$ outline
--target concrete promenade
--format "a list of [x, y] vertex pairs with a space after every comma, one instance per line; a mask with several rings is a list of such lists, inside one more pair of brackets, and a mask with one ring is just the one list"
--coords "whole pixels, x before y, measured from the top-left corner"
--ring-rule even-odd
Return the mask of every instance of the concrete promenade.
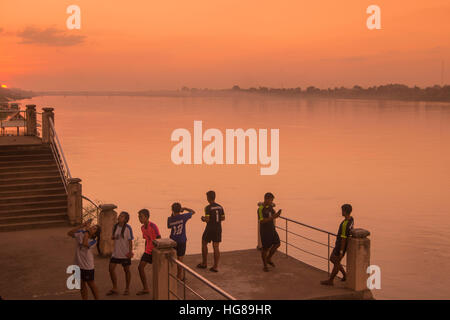
[[[184, 263], [238, 299], [279, 299], [283, 300], [300, 299], [366, 299], [372, 297], [370, 292], [359, 293], [345, 288], [343, 282], [335, 281], [335, 287], [320, 286], [319, 281], [328, 278], [326, 273], [278, 252], [274, 259], [275, 267], [268, 273], [262, 271], [259, 251], [254, 249], [225, 252], [221, 255], [220, 272], [216, 273], [195, 268], [200, 261], [200, 255], [190, 255], [185, 257]], [[0, 233], [0, 295], [4, 299], [80, 299], [80, 293], [75, 290], [69, 291], [66, 287], [67, 274], [66, 269], [73, 261], [75, 243], [66, 234], [70, 227], [63, 228], [40, 229]], [[105, 295], [111, 287], [108, 269], [109, 258], [95, 257], [95, 281], [99, 289], [101, 299], [152, 299], [151, 295], [136, 296], [136, 292], [142, 288], [137, 269], [139, 260], [132, 260], [132, 278], [129, 296], [118, 295], [110, 297]], [[220, 299], [220, 296], [192, 276], [187, 274], [187, 284], [207, 299]], [[124, 275], [119, 265], [116, 269], [119, 281], [119, 290], [122, 291], [124, 286]], [[152, 283], [151, 266], [146, 268], [150, 289]], [[178, 293], [183, 298], [183, 288], [179, 284]], [[192, 294], [187, 294], [187, 298], [195, 298]], [[212, 252], [208, 260], [212, 262]]]

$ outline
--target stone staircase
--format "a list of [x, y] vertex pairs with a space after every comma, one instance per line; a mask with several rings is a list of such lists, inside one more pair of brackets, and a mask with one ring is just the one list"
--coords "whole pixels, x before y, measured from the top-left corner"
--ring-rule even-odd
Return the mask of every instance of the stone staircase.
[[55, 160], [49, 146], [45, 144], [29, 145], [0, 146], [0, 231], [12, 231], [36, 228], [63, 226], [68, 226], [67, 207], [67, 195]]

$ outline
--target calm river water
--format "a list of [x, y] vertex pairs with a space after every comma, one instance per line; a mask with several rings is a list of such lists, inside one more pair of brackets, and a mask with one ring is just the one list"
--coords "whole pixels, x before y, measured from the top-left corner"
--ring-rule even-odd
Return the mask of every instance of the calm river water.
[[[213, 188], [217, 193], [217, 202], [223, 205], [227, 218], [223, 225], [223, 250], [246, 249], [256, 247], [256, 204], [268, 190], [275, 194], [277, 207], [282, 208], [284, 216], [336, 233], [341, 220], [340, 204], [351, 203], [354, 209], [355, 226], [371, 231], [371, 263], [381, 267], [381, 290], [376, 290], [375, 297], [383, 299], [450, 298], [450, 116], [450, 104], [421, 102], [269, 98], [251, 97], [209, 98], [87, 97], [41, 97], [22, 102], [55, 108], [55, 123], [73, 176], [82, 178], [84, 195], [104, 203], [113, 203], [132, 214], [131, 224], [136, 235], [141, 235], [136, 211], [145, 207], [151, 209], [151, 218], [159, 227], [164, 237], [170, 234], [165, 224], [172, 202], [177, 201], [199, 212], [188, 224], [188, 253], [200, 253], [200, 240], [204, 225], [199, 219], [206, 204], [205, 192]], [[170, 140], [172, 130], [185, 127], [193, 134], [194, 120], [203, 120], [203, 130], [216, 127], [225, 135], [225, 129], [277, 128], [280, 134], [280, 166], [277, 175], [261, 176], [260, 165], [175, 165], [171, 160], [171, 150], [176, 143]], [[327, 256], [327, 247], [312, 247], [306, 240], [290, 236], [289, 241], [321, 255]], [[288, 249], [300, 259], [326, 269], [326, 261]], [[326, 236], [299, 228], [293, 231], [327, 242]]]

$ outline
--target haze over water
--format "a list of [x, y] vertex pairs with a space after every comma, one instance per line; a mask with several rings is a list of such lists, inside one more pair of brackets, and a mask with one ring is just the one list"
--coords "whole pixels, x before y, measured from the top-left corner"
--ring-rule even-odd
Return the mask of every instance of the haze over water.
[[[217, 193], [217, 202], [224, 206], [226, 217], [223, 227], [222, 250], [248, 249], [256, 247], [256, 204], [268, 190], [274, 193], [277, 206], [283, 209], [283, 216], [336, 233], [341, 219], [340, 204], [351, 203], [354, 209], [355, 226], [371, 231], [371, 263], [381, 267], [382, 289], [375, 292], [376, 298], [425, 299], [450, 297], [450, 241], [447, 234], [450, 229], [450, 104], [425, 102], [269, 98], [255, 97], [229, 98], [67, 97], [41, 97], [22, 102], [37, 104], [39, 109], [44, 106], [55, 106], [55, 123], [73, 177], [81, 177], [84, 195], [104, 203], [115, 203], [119, 210], [129, 211], [135, 235], [141, 237], [136, 211], [145, 207], [151, 210], [151, 220], [157, 223], [164, 238], [169, 236], [166, 221], [172, 202], [178, 201], [198, 212], [187, 225], [188, 254], [200, 252], [201, 234], [205, 225], [199, 220], [206, 202], [204, 193], [213, 188]], [[280, 168], [277, 175], [261, 177], [258, 165], [174, 165], [170, 159], [171, 149], [177, 143], [169, 141], [172, 131], [178, 128], [187, 128], [193, 136], [193, 120], [203, 120], [203, 130], [216, 127], [224, 134], [226, 129], [275, 128], [280, 129]], [[326, 262], [289, 248], [289, 253], [308, 263], [326, 270]], [[306, 241], [288, 236], [295, 245], [326, 256], [327, 248], [310, 246]], [[291, 230], [326, 243], [327, 237], [298, 227]], [[282, 263], [283, 253], [276, 257], [277, 263]], [[280, 237], [284, 239], [284, 233], [279, 231]]]

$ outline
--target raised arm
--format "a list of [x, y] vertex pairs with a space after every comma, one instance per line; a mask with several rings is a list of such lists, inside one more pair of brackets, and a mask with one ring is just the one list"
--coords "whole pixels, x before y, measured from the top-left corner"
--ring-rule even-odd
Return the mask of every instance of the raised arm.
[[81, 229], [84, 229], [86, 225], [86, 223], [85, 223], [83, 224], [82, 224], [69, 231], [68, 231], [67, 235], [73, 238], [74, 236], [75, 238], [75, 233]]
[[85, 223], [84, 223], [71, 230], [67, 233], [68, 236], [73, 237], [74, 237], [75, 234], [78, 230], [83, 229], [90, 225], [92, 221], [92, 219], [87, 220]]
[[193, 214], [191, 215], [195, 214], [195, 211], [194, 210], [189, 208], [183, 207], [182, 210], [184, 211], [188, 211], [186, 212]]
[[85, 232], [84, 235], [82, 245], [87, 248], [91, 247], [89, 245], [89, 232]]

